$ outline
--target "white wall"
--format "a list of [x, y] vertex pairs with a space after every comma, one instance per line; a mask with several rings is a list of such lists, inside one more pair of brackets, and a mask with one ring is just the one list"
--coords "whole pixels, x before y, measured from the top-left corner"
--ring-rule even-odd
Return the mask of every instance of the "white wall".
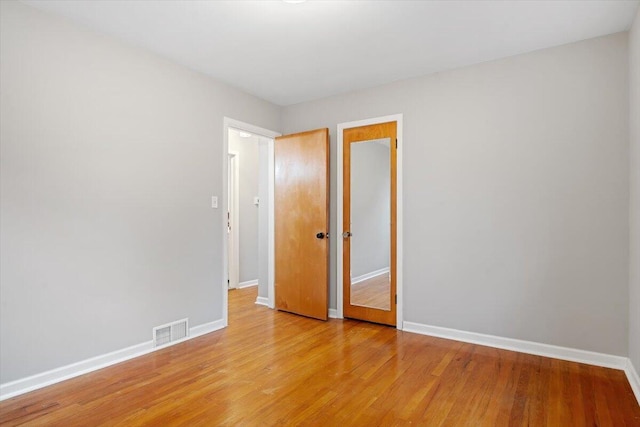
[[632, 28], [629, 34], [629, 52], [630, 120], [630, 232], [630, 254], [629, 321], [629, 355], [637, 372], [640, 372], [640, 8], [639, 8]]
[[259, 143], [260, 137], [252, 135], [251, 137], [241, 138], [238, 131], [231, 129], [229, 133], [229, 150], [238, 153], [239, 197], [238, 203], [239, 213], [239, 283], [258, 280], [258, 232], [259, 228], [258, 217], [258, 206], [254, 204], [254, 197], [258, 197], [259, 189]]
[[[627, 34], [622, 33], [572, 44], [284, 108], [283, 131], [288, 133], [328, 126], [331, 130], [331, 171], [336, 171], [336, 124], [397, 113], [404, 113], [404, 320], [414, 322], [626, 356], [628, 339], [629, 151], [628, 137]], [[336, 305], [335, 267], [336, 249], [332, 239], [330, 306]], [[331, 199], [331, 233], [335, 235], [336, 199]]]
[[351, 277], [354, 278], [390, 267], [390, 150], [388, 145], [376, 142], [362, 142], [351, 144], [351, 224], [350, 231], [354, 234], [350, 239], [351, 255], [350, 259]]
[[1, 213], [0, 304], [0, 382], [6, 382], [150, 340], [153, 326], [188, 316], [192, 327], [222, 318], [222, 235], [223, 211], [211, 209], [211, 195], [222, 196], [223, 116], [227, 116], [270, 129], [279, 129], [280, 108], [219, 83], [145, 51], [129, 47], [112, 38], [97, 34], [19, 3], [2, 1], [0, 12]]

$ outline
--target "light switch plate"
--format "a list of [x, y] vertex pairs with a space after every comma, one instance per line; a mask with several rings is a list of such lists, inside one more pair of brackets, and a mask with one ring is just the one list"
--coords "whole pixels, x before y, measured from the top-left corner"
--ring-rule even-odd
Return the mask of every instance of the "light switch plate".
[[253, 198], [253, 204], [257, 206], [259, 205], [259, 196], [258, 198], [257, 196]]
[[211, 204], [212, 208], [218, 208], [218, 197], [216, 196], [212, 196], [211, 200]]

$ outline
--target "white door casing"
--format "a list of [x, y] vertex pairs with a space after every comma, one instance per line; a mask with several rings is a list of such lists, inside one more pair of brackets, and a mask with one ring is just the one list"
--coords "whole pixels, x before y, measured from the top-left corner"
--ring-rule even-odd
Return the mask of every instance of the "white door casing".
[[[269, 195], [268, 199], [269, 221], [267, 237], [268, 241], [268, 277], [266, 305], [271, 308], [275, 307], [274, 294], [274, 266], [275, 262], [274, 253], [274, 213], [273, 209], [274, 203], [274, 138], [281, 135], [280, 133], [227, 117], [223, 118], [223, 137], [222, 176], [223, 180], [222, 213], [222, 224], [223, 236], [226, 236], [227, 230], [227, 221], [226, 214], [228, 207], [228, 170], [229, 128], [233, 128], [264, 137], [268, 139], [268, 163], [267, 167], [269, 176], [268, 191]], [[222, 284], [223, 296], [223, 312], [222, 317], [224, 322], [224, 326], [228, 326], [228, 289], [227, 284], [228, 276], [227, 265], [229, 256], [227, 239], [223, 237], [222, 242], [223, 264]], [[257, 303], [261, 303], [262, 299], [258, 297]]]
[[234, 289], [238, 288], [239, 280], [239, 167], [240, 157], [238, 153], [229, 151], [228, 156], [227, 214], [228, 248], [228, 261], [227, 265], [228, 273], [228, 289]]

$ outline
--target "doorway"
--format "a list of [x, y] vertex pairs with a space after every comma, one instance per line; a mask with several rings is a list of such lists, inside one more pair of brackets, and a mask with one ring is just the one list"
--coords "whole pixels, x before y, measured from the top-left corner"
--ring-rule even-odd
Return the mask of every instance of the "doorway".
[[339, 318], [347, 317], [395, 326], [402, 330], [402, 118], [402, 114], [341, 124], [338, 127], [338, 186], [337, 287], [337, 313]]
[[[231, 130], [251, 135], [259, 146], [259, 175], [258, 180], [261, 186], [257, 194], [250, 194], [251, 204], [244, 209], [258, 211], [257, 217], [259, 232], [257, 245], [258, 259], [258, 284], [259, 290], [255, 303], [274, 308], [274, 267], [273, 182], [274, 167], [273, 163], [274, 139], [279, 133], [243, 122], [225, 117], [223, 123], [223, 149], [222, 176], [223, 182], [222, 209], [223, 228], [226, 238], [222, 238], [223, 262], [222, 276], [223, 292], [223, 315], [224, 325], [228, 326], [228, 291], [233, 280], [238, 287], [252, 286], [251, 280], [242, 281], [240, 255], [241, 237], [238, 232], [232, 239], [229, 227], [233, 227], [235, 215], [235, 230], [239, 230], [241, 220], [238, 207], [232, 214], [233, 208], [230, 203], [238, 205], [241, 200], [238, 196], [239, 190], [235, 190], [236, 198], [232, 197], [233, 187], [238, 188], [242, 181], [239, 176], [240, 163], [243, 157], [239, 152], [230, 152], [230, 141], [229, 134]], [[234, 279], [234, 273], [230, 270], [237, 267], [238, 272]]]

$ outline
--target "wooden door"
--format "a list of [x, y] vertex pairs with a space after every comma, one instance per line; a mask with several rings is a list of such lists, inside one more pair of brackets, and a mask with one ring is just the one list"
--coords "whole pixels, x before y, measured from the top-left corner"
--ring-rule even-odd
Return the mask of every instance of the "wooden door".
[[328, 313], [329, 201], [329, 134], [327, 128], [302, 133], [277, 137], [274, 146], [275, 174], [275, 305], [277, 309], [319, 319], [326, 320]]
[[[343, 239], [343, 312], [345, 317], [396, 326], [396, 320], [396, 227], [397, 173], [396, 169], [397, 149], [397, 122], [390, 122], [346, 129], [343, 132], [343, 225], [344, 235], [339, 237]], [[352, 239], [358, 238], [357, 232], [354, 236], [351, 228], [353, 223], [352, 212], [352, 152], [355, 144], [371, 143], [371, 141], [386, 142], [388, 146], [388, 163], [385, 169], [388, 174], [388, 207], [388, 222], [379, 226], [388, 229], [389, 258], [388, 263], [388, 270], [384, 292], [381, 296], [383, 304], [370, 304], [366, 302], [355, 302], [353, 296], [357, 295], [355, 281], [352, 274]], [[365, 280], [376, 283], [375, 272]]]

